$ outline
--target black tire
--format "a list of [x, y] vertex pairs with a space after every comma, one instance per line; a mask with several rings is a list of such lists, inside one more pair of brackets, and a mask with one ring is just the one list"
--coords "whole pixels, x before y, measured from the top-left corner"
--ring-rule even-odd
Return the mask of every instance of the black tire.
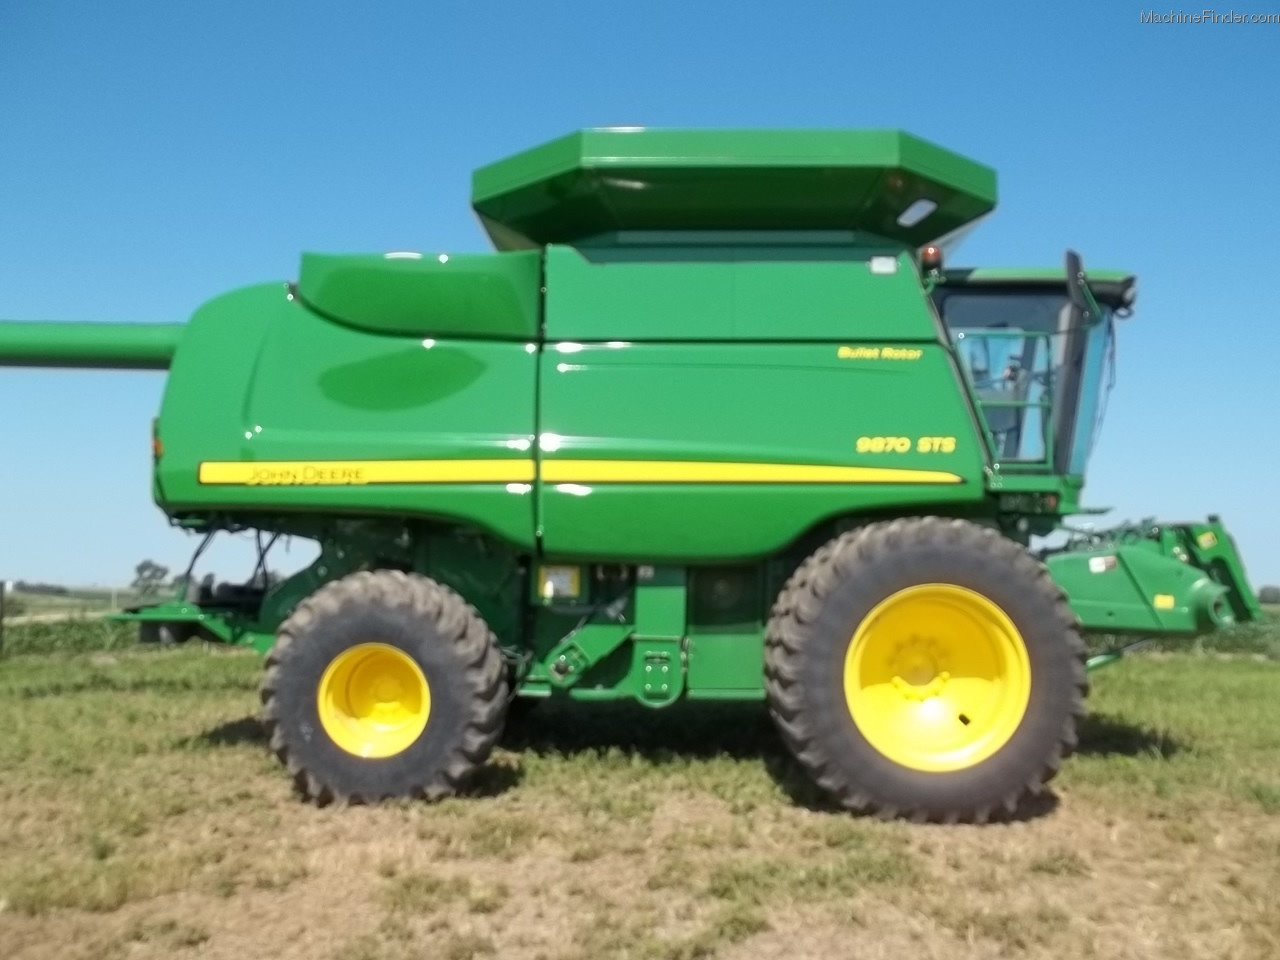
[[[435, 799], [460, 792], [488, 758], [502, 732], [507, 694], [507, 669], [494, 636], [477, 612], [452, 590], [425, 577], [392, 570], [362, 571], [326, 585], [301, 603], [278, 629], [276, 643], [268, 657], [260, 694], [270, 747], [292, 776], [301, 794], [317, 802], [373, 803], [392, 798]], [[372, 640], [397, 648], [417, 664], [430, 685], [430, 711], [426, 728], [406, 749], [390, 757], [369, 759], [344, 751], [325, 731], [318, 704], [318, 684], [332, 660], [353, 645]]]
[[[1041, 793], [1075, 747], [1089, 689], [1079, 623], [1045, 567], [1018, 544], [985, 527], [952, 518], [913, 518], [873, 524], [847, 533], [825, 544], [804, 562], [783, 588], [771, 613], [766, 640], [766, 686], [770, 713], [787, 747], [814, 782], [844, 808], [859, 813], [937, 822], [982, 822], [1014, 815], [1027, 797]], [[1020, 633], [1030, 668], [1030, 692], [1026, 708], [1011, 738], [992, 755], [967, 768], [938, 772], [906, 767], [872, 746], [854, 721], [844, 690], [844, 659], [860, 623], [886, 597], [906, 587], [939, 583], [968, 588], [1002, 609]]]

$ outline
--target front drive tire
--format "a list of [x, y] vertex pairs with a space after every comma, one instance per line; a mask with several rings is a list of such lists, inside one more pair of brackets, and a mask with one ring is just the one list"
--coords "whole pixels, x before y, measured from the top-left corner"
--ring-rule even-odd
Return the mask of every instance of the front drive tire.
[[270, 746], [304, 795], [318, 802], [375, 803], [383, 799], [409, 797], [435, 799], [459, 792], [486, 761], [502, 731], [507, 693], [507, 670], [494, 636], [475, 610], [453, 591], [425, 577], [393, 570], [363, 571], [330, 583], [302, 602], [279, 628], [276, 643], [267, 660], [261, 695]]
[[1084, 646], [1075, 616], [1045, 568], [1022, 547], [992, 530], [964, 521], [939, 518], [913, 518], [873, 524], [832, 539], [803, 563], [780, 593], [771, 615], [766, 639], [766, 687], [771, 715], [787, 747], [812, 779], [844, 808], [860, 813], [942, 822], [985, 821], [1014, 814], [1025, 797], [1040, 793], [1075, 747], [1088, 689]]

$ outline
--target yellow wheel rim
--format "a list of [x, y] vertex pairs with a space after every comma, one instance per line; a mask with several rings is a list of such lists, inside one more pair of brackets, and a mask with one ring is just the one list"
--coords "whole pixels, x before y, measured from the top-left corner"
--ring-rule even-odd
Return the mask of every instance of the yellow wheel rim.
[[341, 652], [330, 664], [319, 682], [318, 709], [321, 724], [328, 735], [343, 751], [365, 758], [386, 758], [402, 752], [415, 742], [426, 728], [431, 708], [430, 687], [424, 674], [416, 662], [401, 650], [381, 643], [363, 643]]
[[993, 755], [1009, 741], [1021, 723], [1031, 695], [1031, 671], [1026, 646], [1016, 626], [996, 604], [971, 590], [953, 585], [927, 584], [900, 590], [877, 605], [859, 626], [845, 655], [844, 691], [853, 722], [872, 747], [897, 764], [925, 772], [947, 772], [972, 767]]

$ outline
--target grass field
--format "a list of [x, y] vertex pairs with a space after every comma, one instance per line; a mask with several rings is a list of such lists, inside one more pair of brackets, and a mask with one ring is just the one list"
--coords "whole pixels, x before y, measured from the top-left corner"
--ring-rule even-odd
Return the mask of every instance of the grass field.
[[502, 958], [684, 960], [699, 958], [984, 958], [989, 957], [1274, 958], [1280, 950], [1280, 631], [1252, 631], [1233, 644], [1234, 654], [1142, 655], [1097, 674], [1081, 750], [1055, 782], [1055, 794], [1025, 822], [981, 828], [949, 828], [855, 820], [825, 808], [787, 761], [761, 709], [660, 712], [596, 709], [574, 716], [543, 710], [509, 733], [474, 795], [435, 805], [320, 810], [298, 803], [265, 747], [255, 720], [260, 660], [251, 653], [216, 649], [138, 650], [121, 629], [35, 625], [10, 631], [0, 673], [0, 954], [8, 960], [172, 957], [361, 960]]
[[95, 615], [120, 609], [138, 601], [138, 596], [134, 592], [122, 589], [113, 591], [108, 589], [98, 590], [84, 589], [71, 591], [66, 594], [49, 594], [18, 591], [11, 592], [7, 598], [10, 615], [25, 619], [44, 619], [56, 616], [60, 619], [70, 619]]

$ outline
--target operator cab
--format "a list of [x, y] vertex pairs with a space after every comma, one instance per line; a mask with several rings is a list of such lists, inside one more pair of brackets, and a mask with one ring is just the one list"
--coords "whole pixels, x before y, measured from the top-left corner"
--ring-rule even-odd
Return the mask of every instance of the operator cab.
[[1068, 253], [1066, 271], [942, 270], [931, 297], [975, 396], [987, 432], [990, 453], [1003, 470], [1082, 477], [1096, 434], [1114, 348], [1114, 318], [1126, 315], [1136, 297], [1133, 276], [1108, 273], [1076, 284], [1070, 278], [1084, 275], [1077, 256]]

